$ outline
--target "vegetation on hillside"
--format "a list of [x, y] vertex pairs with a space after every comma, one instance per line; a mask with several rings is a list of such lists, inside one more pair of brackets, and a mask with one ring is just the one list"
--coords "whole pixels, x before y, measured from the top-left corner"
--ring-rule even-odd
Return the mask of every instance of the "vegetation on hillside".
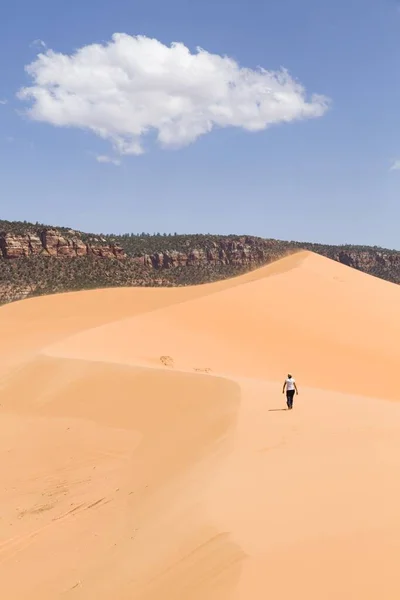
[[36, 256], [31, 258], [25, 257], [15, 260], [0, 259], [0, 305], [11, 301], [34, 296], [72, 291], [111, 287], [144, 286], [171, 286], [194, 285], [220, 280], [244, 273], [248, 268], [231, 265], [218, 265], [218, 269], [211, 265], [200, 265], [196, 268], [184, 267], [179, 267], [162, 272], [158, 270], [143, 267], [132, 259], [119, 260], [108, 258], [83, 257], [79, 258], [62, 258]]

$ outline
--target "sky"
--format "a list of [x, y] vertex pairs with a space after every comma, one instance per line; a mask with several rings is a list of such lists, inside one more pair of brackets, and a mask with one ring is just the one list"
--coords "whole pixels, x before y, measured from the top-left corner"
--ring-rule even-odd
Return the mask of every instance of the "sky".
[[36, 221], [97, 233], [141, 232], [243, 234], [272, 238], [337, 244], [348, 243], [375, 245], [400, 249], [400, 3], [395, 0], [268, 0], [203, 0], [197, 3], [180, 0], [114, 1], [96, 0], [14, 0], [1, 7], [0, 32], [0, 219]]

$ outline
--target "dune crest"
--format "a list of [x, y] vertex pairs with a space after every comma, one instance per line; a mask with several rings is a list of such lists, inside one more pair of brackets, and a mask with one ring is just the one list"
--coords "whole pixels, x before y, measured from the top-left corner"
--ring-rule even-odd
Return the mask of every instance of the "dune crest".
[[[400, 534], [398, 470], [400, 466], [400, 403], [393, 377], [400, 358], [398, 346], [400, 288], [308, 252], [300, 252], [251, 273], [226, 281], [189, 288], [100, 290], [32, 299], [1, 308], [0, 451], [2, 474], [0, 537], [0, 575], [4, 597], [16, 600], [52, 600], [56, 598], [142, 600], [260, 600], [265, 598], [311, 600], [398, 599], [397, 557]], [[287, 413], [280, 386], [288, 369], [293, 372], [301, 389], [293, 411]]]

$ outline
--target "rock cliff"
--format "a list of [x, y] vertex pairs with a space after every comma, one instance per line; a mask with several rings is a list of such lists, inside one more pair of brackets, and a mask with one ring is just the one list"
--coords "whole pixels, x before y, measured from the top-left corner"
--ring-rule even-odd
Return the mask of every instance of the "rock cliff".
[[15, 259], [23, 257], [50, 256], [62, 258], [65, 257], [81, 257], [92, 255], [102, 258], [125, 258], [125, 251], [117, 244], [102, 243], [101, 241], [90, 243], [85, 243], [75, 232], [71, 231], [69, 235], [63, 235], [60, 231], [53, 229], [40, 229], [29, 231], [23, 234], [17, 234], [4, 231], [0, 233], [0, 252], [2, 257], [6, 259]]
[[243, 237], [237, 239], [223, 239], [218, 242], [212, 241], [204, 247], [192, 248], [186, 252], [175, 250], [168, 250], [156, 252], [135, 257], [136, 261], [144, 266], [159, 270], [190, 266], [219, 265], [234, 265], [246, 267], [257, 266], [281, 257], [287, 253], [294, 252], [290, 247], [282, 247], [281, 243], [274, 240], [261, 240], [257, 238]]

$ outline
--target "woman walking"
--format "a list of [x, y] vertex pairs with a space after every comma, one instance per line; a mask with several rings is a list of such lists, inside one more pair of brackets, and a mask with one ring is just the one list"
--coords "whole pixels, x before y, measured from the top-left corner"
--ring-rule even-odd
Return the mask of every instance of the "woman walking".
[[293, 407], [293, 402], [294, 394], [298, 395], [298, 390], [294, 379], [291, 374], [288, 374], [288, 376], [284, 383], [282, 393], [285, 393], [285, 388], [286, 390], [286, 394], [288, 410], [291, 410]]

